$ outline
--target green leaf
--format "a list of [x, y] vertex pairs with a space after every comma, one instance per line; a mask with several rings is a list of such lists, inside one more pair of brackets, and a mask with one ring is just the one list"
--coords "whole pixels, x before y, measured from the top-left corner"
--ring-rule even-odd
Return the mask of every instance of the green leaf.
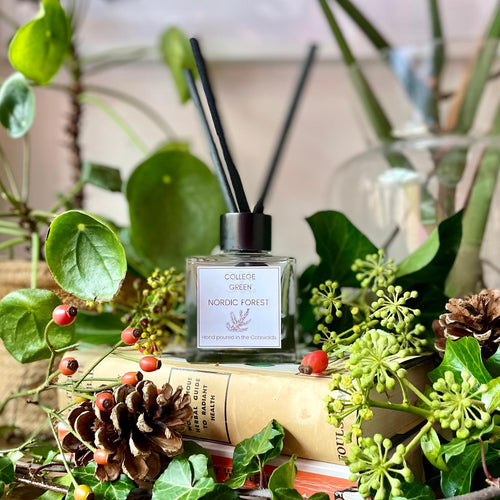
[[403, 482], [401, 486], [403, 493], [404, 497], [391, 497], [392, 500], [435, 500], [436, 496], [431, 487], [423, 484], [418, 481], [414, 481], [410, 483]]
[[466, 440], [457, 438], [455, 438], [448, 443], [444, 444], [441, 448], [441, 455], [444, 456], [447, 463], [451, 457], [456, 456], [462, 454], [467, 444]]
[[33, 123], [35, 108], [35, 97], [32, 90], [21, 73], [14, 73], [4, 81], [0, 89], [0, 121], [13, 138], [18, 138], [24, 135], [29, 129]]
[[[0, 301], [0, 335], [8, 352], [19, 362], [24, 363], [50, 358], [50, 351], [44, 339], [44, 332], [47, 324], [51, 321], [53, 309], [62, 303], [54, 293], [47, 290], [35, 289], [21, 289], [10, 293]], [[74, 324], [63, 327], [52, 324], [49, 328], [49, 340], [55, 349], [60, 349], [72, 344], [74, 340]]]
[[3, 496], [5, 489], [5, 485], [4, 483], [0, 481], [0, 498], [3, 498]]
[[76, 341], [84, 343], [99, 345], [107, 344], [114, 345], [119, 339], [124, 326], [117, 314], [106, 312], [98, 314], [92, 314], [81, 310], [78, 314], [78, 320], [76, 324]]
[[296, 490], [292, 488], [279, 488], [271, 492], [271, 496], [272, 500], [302, 500], [303, 498], [301, 494]]
[[443, 286], [447, 275], [452, 266], [457, 253], [461, 238], [461, 220], [462, 212], [458, 212], [449, 218], [441, 222], [439, 225], [419, 248], [400, 263], [398, 265], [398, 283], [405, 288], [412, 288], [414, 284], [423, 283], [427, 286], [432, 285]]
[[86, 183], [88, 183], [112, 192], [121, 192], [122, 188], [122, 181], [120, 172], [118, 169], [89, 162], [84, 162], [82, 168], [81, 180]]
[[134, 247], [131, 241], [130, 232], [130, 227], [122, 227], [117, 229], [117, 234], [125, 250], [127, 259], [127, 264], [129, 269], [139, 276], [145, 279], [153, 273], [155, 266], [148, 257], [140, 253], [137, 248]]
[[330, 498], [330, 496], [326, 493], [319, 492], [314, 494], [307, 499], [309, 500], [329, 500]]
[[269, 479], [268, 485], [271, 495], [272, 500], [275, 500], [279, 496], [275, 496], [274, 492], [279, 489], [293, 489], [295, 478], [297, 473], [297, 469], [295, 462], [297, 457], [296, 455], [292, 455], [289, 460], [275, 469], [272, 473]]
[[224, 482], [231, 488], [238, 488], [242, 486], [247, 478], [251, 477], [260, 472], [262, 467], [270, 460], [280, 455], [283, 448], [284, 431], [282, 426], [273, 419], [263, 430], [251, 437], [242, 441], [235, 447], [233, 455], [233, 470], [231, 478]]
[[433, 466], [441, 470], [447, 470], [447, 466], [442, 457], [441, 444], [437, 433], [434, 428], [431, 427], [427, 433], [421, 437], [420, 444], [421, 444], [421, 448], [425, 456]]
[[174, 458], [162, 475], [156, 481], [153, 488], [152, 500], [168, 499], [171, 500], [196, 500], [213, 491], [215, 487], [215, 482], [213, 478], [208, 476], [207, 463], [207, 457], [203, 454], [199, 455], [192, 455], [188, 458]]
[[481, 356], [481, 352], [478, 341], [472, 337], [465, 337], [456, 341], [447, 339], [444, 357], [440, 365], [428, 374], [429, 378], [433, 383], [439, 378], [444, 378], [444, 371], [451, 371], [455, 374], [455, 379], [461, 379], [461, 371], [467, 370], [477, 379], [479, 384], [488, 383], [492, 378], [482, 362]]
[[[96, 500], [126, 500], [131, 490], [135, 488], [135, 483], [125, 475], [121, 474], [117, 480], [113, 482], [100, 482], [94, 475], [96, 465], [94, 461], [83, 468], [76, 468], [72, 471], [76, 481], [80, 484], [85, 484], [92, 488]], [[71, 499], [73, 499], [73, 495], [71, 493]]]
[[500, 407], [500, 376], [487, 383], [487, 388], [486, 392], [481, 395], [481, 401], [485, 404], [485, 408], [487, 412], [491, 413], [496, 409]]
[[181, 102], [184, 103], [189, 100], [189, 92], [183, 74], [184, 69], [189, 69], [193, 72], [193, 76], [196, 78], [198, 74], [196, 65], [189, 40], [186, 37], [177, 27], [171, 27], [164, 32], [161, 39], [161, 52], [165, 63], [169, 66], [175, 82]]
[[446, 497], [452, 497], [470, 492], [472, 477], [477, 468], [481, 462], [481, 447], [480, 443], [474, 443], [465, 447], [462, 454], [451, 458], [448, 463], [448, 471], [441, 473], [441, 489]]
[[46, 85], [56, 75], [65, 59], [69, 42], [69, 30], [66, 15], [58, 0], [43, 0], [40, 11], [35, 19], [18, 29], [9, 46], [9, 58], [12, 65], [26, 77], [41, 85]]
[[9, 458], [5, 457], [0, 457], [0, 481], [4, 482], [4, 483], [8, 484], [14, 481], [15, 477], [14, 472], [14, 464]]
[[46, 260], [56, 282], [66, 291], [84, 300], [109, 300], [114, 297], [119, 290], [126, 273], [126, 258], [124, 249], [115, 233], [106, 225], [95, 218], [83, 212], [74, 210], [64, 213], [55, 218], [50, 227], [50, 231], [46, 243]]
[[192, 255], [208, 255], [219, 242], [219, 219], [221, 214], [225, 212], [225, 204], [215, 175], [196, 157], [181, 151], [168, 151], [155, 154], [135, 169], [127, 182], [126, 193], [129, 205], [131, 242], [139, 254], [145, 255], [153, 262], [154, 266], [164, 269], [174, 267], [182, 270], [185, 266], [185, 257]]
[[203, 500], [238, 500], [241, 498], [238, 493], [227, 486], [223, 484], [216, 483], [213, 491], [208, 493], [203, 496]]
[[315, 272], [314, 284], [318, 284], [327, 279], [334, 279], [339, 282], [340, 286], [360, 286], [355, 277], [355, 273], [351, 270], [351, 266], [356, 258], [365, 258], [367, 254], [377, 253], [377, 249], [364, 234], [359, 231], [342, 213], [334, 211], [322, 211], [317, 213], [306, 219], [313, 232], [316, 243], [316, 251], [321, 261]]

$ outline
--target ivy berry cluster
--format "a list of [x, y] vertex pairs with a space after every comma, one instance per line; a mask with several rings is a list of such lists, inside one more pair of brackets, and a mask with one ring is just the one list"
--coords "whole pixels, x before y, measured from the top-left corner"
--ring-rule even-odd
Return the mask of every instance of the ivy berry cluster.
[[114, 308], [125, 311], [121, 320], [128, 326], [122, 335], [122, 339], [127, 345], [132, 345], [146, 355], [159, 355], [169, 342], [180, 342], [185, 336], [185, 275], [177, 272], [172, 268], [164, 271], [157, 269], [147, 278], [146, 282], [139, 279], [134, 281], [133, 286], [136, 293], [135, 300], [131, 303], [121, 304], [117, 302], [113, 303]]

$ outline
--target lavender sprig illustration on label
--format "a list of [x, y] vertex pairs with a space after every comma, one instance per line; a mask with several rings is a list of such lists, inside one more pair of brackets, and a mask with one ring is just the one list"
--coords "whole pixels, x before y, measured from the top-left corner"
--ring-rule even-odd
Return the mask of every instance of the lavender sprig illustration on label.
[[235, 332], [243, 332], [248, 329], [247, 325], [251, 322], [251, 319], [247, 319], [250, 311], [248, 307], [245, 313], [242, 309], [239, 312], [239, 317], [236, 317], [235, 313], [233, 312], [230, 313], [231, 322], [226, 322], [226, 327], [228, 331]]

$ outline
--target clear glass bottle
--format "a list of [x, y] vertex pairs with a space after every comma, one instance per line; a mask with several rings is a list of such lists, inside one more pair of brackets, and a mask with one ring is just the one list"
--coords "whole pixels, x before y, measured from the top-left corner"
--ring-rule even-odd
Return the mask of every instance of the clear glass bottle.
[[186, 298], [187, 320], [187, 345], [186, 360], [196, 362], [280, 363], [296, 361], [295, 340], [296, 291], [295, 272], [295, 259], [290, 257], [277, 257], [270, 254], [271, 230], [271, 217], [265, 214], [243, 213], [228, 213], [221, 216], [221, 253], [213, 256], [191, 257], [187, 259], [187, 281]]

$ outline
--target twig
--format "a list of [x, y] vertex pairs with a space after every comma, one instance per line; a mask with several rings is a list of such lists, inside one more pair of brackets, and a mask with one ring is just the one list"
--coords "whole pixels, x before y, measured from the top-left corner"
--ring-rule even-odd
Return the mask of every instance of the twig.
[[48, 482], [38, 479], [29, 478], [22, 476], [16, 474], [15, 478], [17, 482], [43, 489], [59, 493], [66, 494], [68, 493], [68, 489], [50, 482]]

